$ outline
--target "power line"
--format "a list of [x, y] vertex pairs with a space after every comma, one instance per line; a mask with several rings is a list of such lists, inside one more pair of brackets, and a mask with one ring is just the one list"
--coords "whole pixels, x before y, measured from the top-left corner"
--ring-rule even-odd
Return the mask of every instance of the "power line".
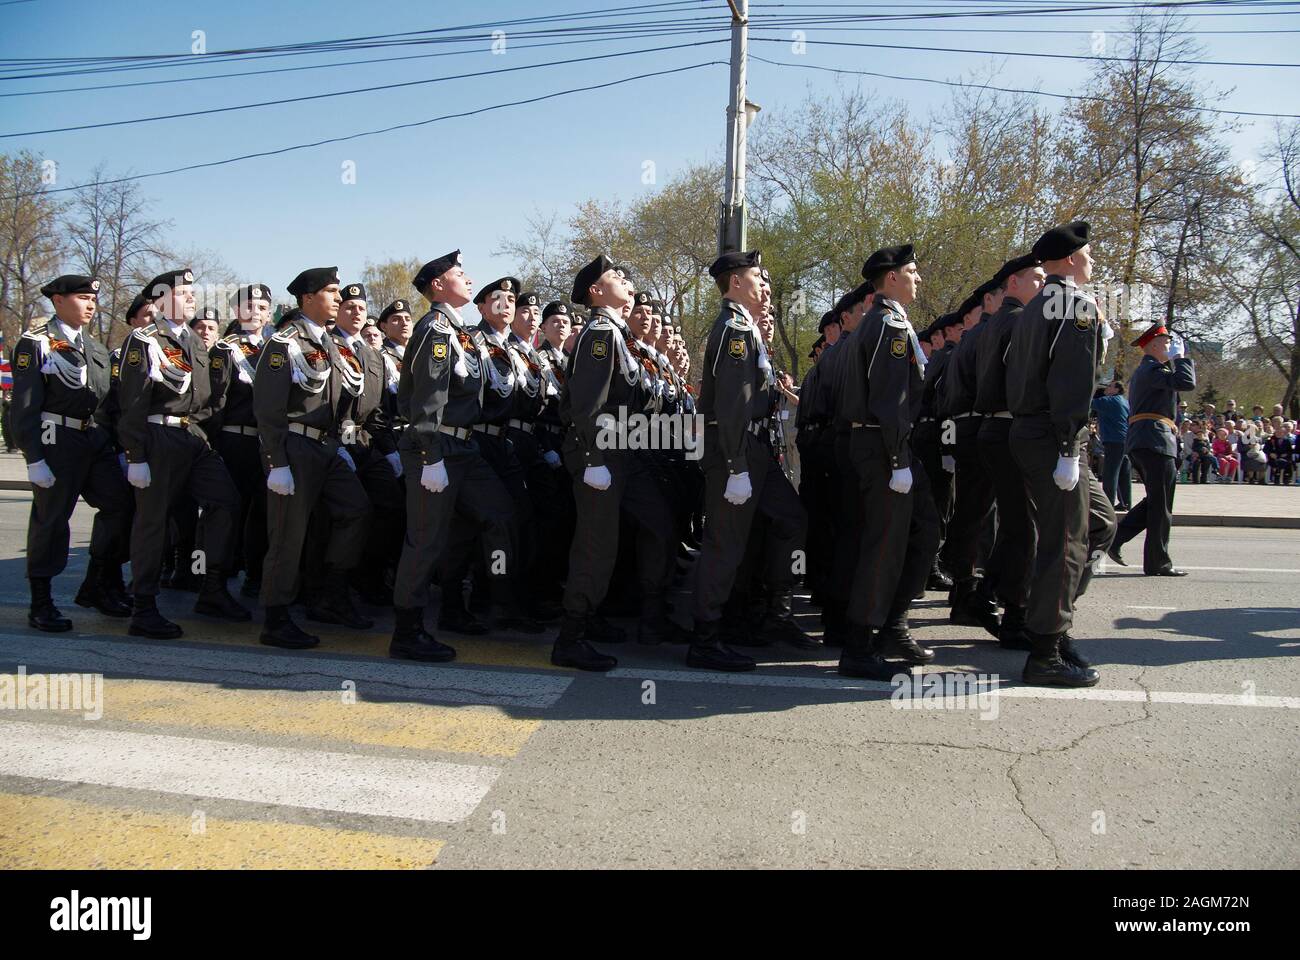
[[0, 198], [0, 202], [7, 202], [31, 196], [56, 194], [152, 178], [200, 169], [227, 165], [247, 160], [279, 155], [320, 146], [349, 141], [427, 125], [447, 120], [463, 118], [516, 106], [529, 105], [572, 94], [603, 89], [639, 80], [682, 73], [710, 66], [727, 65], [726, 61], [712, 60], [692, 65], [650, 72], [537, 96], [386, 127], [217, 160], [209, 161], [141, 174], [136, 174], [62, 188]]
[[[989, 84], [966, 82], [892, 74], [772, 60], [751, 54], [750, 59], [775, 66], [792, 67], [842, 74], [868, 76], [883, 79], [910, 81], [965, 88], [970, 88], [1017, 94], [1024, 94], [1069, 100], [1083, 100], [1099, 102], [1120, 102], [1093, 95], [1070, 95], [1030, 89], [1002, 87]], [[1300, 119], [1300, 115], [1232, 110], [1208, 107], [1189, 106], [1184, 109], [1200, 112], [1238, 116], [1289, 119]]]

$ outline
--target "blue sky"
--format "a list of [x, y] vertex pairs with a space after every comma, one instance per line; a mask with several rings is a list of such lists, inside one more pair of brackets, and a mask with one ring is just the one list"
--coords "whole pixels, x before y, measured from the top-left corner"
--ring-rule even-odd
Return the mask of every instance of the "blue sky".
[[[268, 282], [277, 293], [303, 267], [337, 263], [345, 280], [357, 276], [365, 260], [437, 255], [460, 246], [470, 274], [483, 283], [514, 266], [492, 253], [505, 237], [519, 233], [532, 210], [568, 212], [589, 196], [631, 201], [643, 193], [642, 163], [653, 159], [661, 183], [684, 166], [722, 157], [728, 70], [715, 66], [282, 155], [141, 181], [157, 216], [174, 221], [173, 243], [214, 249], [244, 280]], [[3, 139], [0, 151], [30, 148], [58, 161], [61, 186], [83, 179], [101, 161], [112, 173], [142, 173], [394, 125], [638, 74], [728, 58], [728, 44], [718, 44], [146, 124]], [[186, 63], [165, 69], [43, 79], [0, 79], [3, 94], [368, 59], [382, 62], [257, 76], [33, 96], [0, 96], [0, 134], [196, 110], [722, 38], [729, 18], [724, 0], [691, 0], [662, 13], [645, 13], [616, 22], [713, 17], [718, 34], [579, 42], [527, 51], [526, 27], [506, 26], [505, 53], [493, 54], [490, 39], [452, 46], [396, 47], [224, 64]], [[0, 5], [0, 58], [189, 54], [193, 31], [203, 30], [208, 51], [449, 27], [631, 5], [617, 0], [583, 5], [575, 0], [491, 0], [473, 5], [410, 0], [292, 3], [75, 2], [71, 0], [27, 0]], [[955, 80], [995, 64], [1000, 85], [1072, 92], [1087, 75], [1084, 62], [809, 45], [803, 57], [791, 53], [788, 27], [760, 32], [787, 42], [752, 44], [753, 53], [787, 61]], [[1124, 16], [1062, 16], [895, 22], [889, 32], [808, 28], [807, 38], [1014, 51], [1090, 52], [1092, 30], [1123, 30]], [[875, 80], [751, 63], [748, 96], [768, 110], [796, 103], [808, 93], [856, 83], [880, 96], [903, 99], [920, 115], [941, 107], [953, 91], [931, 84]], [[1297, 114], [1298, 69], [1201, 66], [1196, 75], [1208, 85], [1233, 90], [1223, 107]], [[1296, 33], [1200, 35], [1204, 59], [1295, 62]], [[1188, 21], [1199, 30], [1300, 30], [1300, 3], [1260, 16], [1209, 16]], [[1272, 120], [1244, 120], [1230, 142], [1239, 160], [1250, 160], [1272, 136]], [[958, 0], [893, 6], [894, 13], [993, 6]], [[750, 12], [800, 16], [813, 11], [753, 3]], [[1025, 28], [1079, 31], [1067, 34], [982, 32]], [[470, 52], [415, 60], [390, 59], [450, 50]], [[881, 12], [881, 6], [846, 4], [840, 12]], [[592, 119], [608, 125], [599, 139], [587, 132]], [[356, 183], [342, 182], [346, 162], [355, 163]], [[1000, 9], [1026, 6], [1025, 0], [1007, 0]]]

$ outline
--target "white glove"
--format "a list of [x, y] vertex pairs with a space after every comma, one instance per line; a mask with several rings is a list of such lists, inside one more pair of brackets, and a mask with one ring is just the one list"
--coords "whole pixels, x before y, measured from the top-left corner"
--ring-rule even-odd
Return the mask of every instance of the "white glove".
[[433, 464], [425, 465], [422, 470], [420, 482], [423, 487], [430, 492], [435, 494], [443, 492], [449, 486], [449, 480], [444, 462], [441, 460]]
[[941, 457], [942, 469], [946, 472], [951, 473], [955, 473], [955, 458], [950, 455], [945, 455]]
[[1185, 354], [1185, 346], [1181, 338], [1176, 334], [1171, 334], [1168, 352], [1171, 360], [1182, 358]]
[[1080, 476], [1079, 456], [1069, 457], [1061, 456], [1053, 473], [1053, 479], [1059, 489], [1066, 492], [1071, 491], [1077, 486]]
[[554, 469], [558, 469], [563, 465], [559, 453], [553, 450], [544, 451], [543, 459], [547, 465]]
[[729, 475], [724, 493], [724, 499], [735, 505], [743, 505], [752, 495], [752, 486], [748, 472], [743, 472]]
[[354, 461], [350, 454], [345, 447], [341, 446], [338, 449], [338, 455], [355, 474], [356, 471], [356, 466]]
[[267, 488], [271, 491], [282, 496], [292, 496], [295, 492], [295, 485], [290, 466], [272, 468], [269, 472], [267, 478]]
[[118, 463], [124, 475], [126, 475], [128, 471], [128, 466], [125, 453], [119, 453], [117, 456]]
[[149, 466], [147, 462], [129, 463], [127, 467], [127, 478], [130, 485], [143, 490], [150, 486], [151, 482], [151, 474]]
[[45, 461], [41, 460], [27, 466], [29, 481], [35, 486], [47, 489], [53, 486], [55, 482], [55, 477]]
[[608, 490], [612, 483], [612, 477], [607, 467], [603, 466], [588, 467], [584, 470], [583, 483], [599, 491]]
[[394, 473], [395, 477], [400, 478], [403, 474], [403, 468], [401, 462], [400, 455], [396, 452], [392, 452], [384, 456], [388, 462]]
[[890, 489], [898, 494], [905, 495], [910, 492], [913, 482], [912, 474], [910, 467], [893, 470], [888, 484]]

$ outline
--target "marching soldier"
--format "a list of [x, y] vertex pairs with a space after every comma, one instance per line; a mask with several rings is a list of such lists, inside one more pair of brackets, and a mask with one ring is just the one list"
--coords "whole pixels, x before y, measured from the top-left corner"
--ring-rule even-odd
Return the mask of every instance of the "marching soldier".
[[253, 284], [236, 291], [235, 316], [223, 337], [208, 352], [214, 411], [212, 426], [217, 450], [235, 482], [242, 499], [235, 527], [245, 572], [241, 595], [251, 598], [259, 597], [267, 542], [266, 491], [254, 407], [254, 372], [265, 344], [264, 329], [270, 321], [272, 299], [269, 287], [263, 284]]
[[847, 611], [848, 631], [838, 670], [842, 675], [882, 680], [893, 675], [887, 658], [896, 657], [911, 665], [932, 661], [934, 652], [917, 644], [908, 631], [907, 614], [913, 599], [922, 591], [938, 545], [938, 522], [924, 466], [910, 455], [909, 435], [920, 404], [926, 364], [904, 308], [914, 300], [920, 279], [911, 243], [875, 251], [864, 264], [863, 275], [877, 292], [874, 304], [844, 344], [837, 415], [851, 424], [849, 458], [857, 480], [857, 492], [863, 503], [863, 524]]
[[675, 638], [675, 627], [667, 620], [664, 595], [672, 556], [669, 539], [673, 529], [671, 510], [645, 457], [626, 449], [610, 422], [647, 408], [651, 398], [645, 380], [645, 370], [631, 350], [632, 335], [621, 317], [632, 308], [633, 289], [623, 272], [602, 253], [575, 276], [571, 300], [587, 305], [591, 315], [574, 342], [559, 412], [570, 426], [563, 447], [564, 460], [574, 479], [576, 527], [569, 558], [569, 576], [563, 600], [564, 618], [551, 655], [553, 664], [603, 672], [617, 666], [616, 658], [600, 653], [590, 641], [619, 642], [623, 633], [599, 617], [596, 611], [605, 598], [618, 550], [620, 510], [625, 510], [638, 527], [640, 542], [637, 554], [643, 614], [638, 623], [638, 639], [648, 643]]
[[1045, 275], [1033, 253], [1009, 261], [998, 274], [1005, 277], [1003, 301], [981, 335], [977, 353], [977, 379], [975, 410], [984, 416], [978, 435], [978, 452], [992, 483], [996, 504], [997, 528], [994, 546], [987, 562], [994, 591], [1004, 610], [1000, 623], [999, 642], [1004, 649], [1029, 650], [1029, 641], [1024, 629], [1035, 545], [1035, 535], [1026, 499], [1023, 478], [1013, 456], [1010, 439], [1012, 420], [1007, 397], [1005, 357], [1013, 333], [1025, 306], [1041, 288]]
[[1149, 576], [1184, 577], [1187, 572], [1174, 567], [1169, 554], [1169, 541], [1178, 464], [1179, 434], [1175, 419], [1178, 393], [1196, 388], [1195, 367], [1181, 339], [1158, 322], [1148, 328], [1133, 344], [1143, 350], [1144, 356], [1131, 377], [1129, 387], [1130, 414], [1126, 450], [1141, 474], [1146, 494], [1143, 501], [1128, 512], [1119, 525], [1108, 554], [1118, 565], [1127, 566], [1121, 555], [1121, 546], [1145, 530], [1143, 572]]
[[[954, 475], [956, 468], [951, 444], [946, 443], [939, 413], [939, 396], [951, 358], [961, 338], [962, 322], [960, 314], [952, 313], [938, 317], [925, 332], [930, 336], [932, 351], [926, 366], [918, 418], [912, 434], [913, 449], [926, 468], [939, 526], [940, 545], [947, 540], [947, 524], [951, 518], [955, 490]], [[954, 584], [942, 568], [937, 551], [925, 584], [928, 590], [951, 590]]]
[[723, 608], [734, 584], [757, 515], [767, 519], [765, 579], [778, 605], [777, 614], [788, 614], [781, 625], [789, 624], [788, 605], [797, 551], [802, 551], [806, 533], [806, 515], [764, 436], [776, 377], [755, 320], [767, 310], [771, 291], [762, 275], [758, 251], [722, 254], [709, 269], [724, 298], [706, 346], [699, 412], [704, 416], [705, 525], [695, 599], [695, 633], [686, 659], [689, 666], [728, 671], [753, 670], [756, 662], [724, 645], [718, 635]]
[[386, 414], [384, 400], [388, 395], [388, 369], [382, 356], [363, 340], [363, 332], [367, 322], [366, 290], [362, 283], [351, 283], [341, 288], [342, 299], [335, 325], [329, 332], [342, 359], [363, 380], [361, 392], [345, 396], [341, 432], [346, 461], [352, 466], [373, 509], [360, 569], [355, 577], [357, 589], [364, 601], [376, 606], [391, 606], [391, 593], [386, 584], [386, 575], [397, 566], [404, 524], [402, 478], [403, 470], [394, 433]]
[[75, 602], [114, 617], [130, 616], [131, 605], [115, 583], [120, 577], [120, 550], [130, 519], [131, 492], [117, 461], [110, 432], [102, 423], [110, 382], [109, 352], [84, 329], [96, 315], [99, 281], [89, 277], [64, 274], [44, 286], [40, 292], [51, 300], [55, 314], [44, 327], [25, 331], [14, 350], [12, 360], [14, 382], [11, 423], [25, 460], [33, 494], [27, 537], [27, 574], [31, 588], [30, 627], [47, 632], [66, 632], [73, 627], [53, 603], [51, 580], [67, 567], [70, 518], [79, 496], [96, 509], [91, 535], [89, 567]]
[[[483, 343], [468, 331], [458, 310], [471, 302], [472, 284], [462, 269], [459, 250], [425, 263], [412, 282], [431, 307], [416, 326], [405, 352], [398, 392], [398, 409], [408, 423], [399, 443], [406, 483], [407, 531], [394, 585], [395, 628], [389, 654], [395, 658], [438, 662], [454, 659], [455, 649], [436, 640], [424, 627], [424, 610], [435, 565], [447, 550], [454, 520], [473, 527], [481, 538], [487, 574], [499, 592], [514, 569], [514, 507], [510, 496], [481, 453], [473, 427], [480, 421], [490, 359]], [[444, 578], [442, 604], [463, 604], [460, 582]], [[443, 562], [456, 570], [464, 569], [458, 559]]]
[[1109, 326], [1099, 318], [1096, 305], [1077, 288], [1090, 280], [1092, 267], [1087, 222], [1077, 221], [1048, 230], [1032, 249], [1047, 275], [1043, 287], [1026, 305], [1014, 328], [1005, 361], [1007, 397], [1013, 419], [1010, 437], [1012, 453], [1021, 470], [1038, 539], [1026, 619], [1031, 648], [1022, 679], [1028, 684], [1071, 687], [1096, 685], [1099, 677], [1075, 647], [1069, 633], [1076, 600], [1087, 586], [1092, 560], [1107, 550], [1115, 534], [1115, 512], [1099, 483], [1080, 459], [1087, 440], [1090, 402], [1104, 357]]
[[383, 403], [384, 411], [395, 438], [398, 441], [407, 424], [397, 407], [397, 392], [406, 349], [413, 329], [413, 320], [409, 303], [403, 299], [398, 299], [389, 304], [380, 314], [378, 326], [382, 334], [382, 341], [379, 350], [384, 364], [385, 386]]
[[831, 425], [824, 412], [816, 408], [814, 399], [818, 394], [818, 384], [823, 368], [820, 358], [827, 344], [825, 330], [834, 317], [833, 311], [826, 311], [819, 323], [819, 336], [809, 356], [814, 362], [802, 381], [796, 419], [796, 443], [799, 449], [801, 466], [799, 494], [807, 516], [807, 574], [804, 580], [811, 594], [810, 602], [822, 607], [832, 584], [832, 557], [834, 506], [836, 499], [833, 448], [824, 442], [831, 434]]
[[156, 605], [168, 518], [185, 497], [191, 497], [202, 509], [203, 580], [194, 612], [234, 621], [248, 621], [252, 615], [230, 595], [225, 582], [233, 564], [232, 532], [240, 501], [233, 479], [204, 432], [213, 413], [208, 353], [186, 322], [194, 316], [193, 273], [188, 268], [169, 271], [152, 280], [143, 291], [146, 298], [162, 302], [159, 322], [134, 330], [123, 347], [120, 392], [119, 439], [126, 451], [128, 482], [136, 488], [136, 506], [130, 542], [134, 605], [129, 633], [161, 640], [181, 636], [181, 627], [161, 616]]
[[325, 581], [308, 610], [308, 619], [366, 630], [374, 622], [358, 614], [350, 598], [348, 577], [364, 547], [370, 507], [342, 442], [343, 415], [362, 392], [365, 378], [344, 359], [325, 327], [338, 316], [341, 299], [336, 267], [305, 269], [287, 287], [299, 305], [266, 344], [254, 373], [254, 407], [268, 492], [268, 543], [260, 598], [266, 611], [261, 643], [287, 649], [315, 647], [320, 639], [299, 628], [288, 609], [296, 594], [303, 545], [313, 513], [321, 504], [326, 508], [331, 529], [324, 555]]

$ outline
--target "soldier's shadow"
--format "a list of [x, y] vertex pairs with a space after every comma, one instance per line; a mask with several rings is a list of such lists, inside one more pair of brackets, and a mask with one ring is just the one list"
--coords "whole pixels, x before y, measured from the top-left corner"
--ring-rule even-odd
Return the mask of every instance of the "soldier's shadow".
[[[1251, 607], [1238, 610], [1211, 609], [1167, 611], [1158, 619], [1131, 617], [1116, 618], [1114, 625], [1118, 630], [1144, 632], [1146, 637], [1125, 637], [1102, 642], [1088, 641], [1088, 647], [1108, 654], [1103, 659], [1154, 666], [1209, 660], [1240, 660], [1300, 655], [1300, 607]], [[1122, 649], [1123, 658], [1113, 656]]]

